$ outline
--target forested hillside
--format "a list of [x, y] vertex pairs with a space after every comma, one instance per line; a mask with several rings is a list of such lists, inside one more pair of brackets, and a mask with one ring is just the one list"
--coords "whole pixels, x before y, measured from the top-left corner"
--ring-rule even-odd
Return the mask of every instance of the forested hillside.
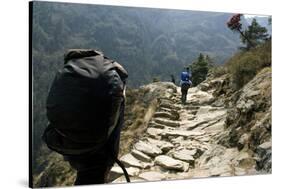
[[163, 81], [170, 80], [170, 74], [178, 75], [184, 65], [190, 64], [201, 53], [207, 54], [217, 62], [222, 62], [228, 57], [236, 51], [239, 44], [239, 37], [225, 27], [225, 23], [231, 14], [204, 12], [135, 8], [62, 3], [38, 2], [34, 2], [33, 10], [32, 51], [33, 79], [33, 88], [34, 118], [35, 150], [39, 144], [37, 142], [42, 133], [42, 128], [46, 128], [45, 107], [45, 102], [50, 85], [58, 68], [62, 67], [63, 61], [63, 55], [66, 49], [73, 48], [96, 48], [102, 50], [107, 56], [120, 62], [129, 71], [129, 78], [128, 83], [129, 87], [135, 87], [152, 82], [154, 77]]

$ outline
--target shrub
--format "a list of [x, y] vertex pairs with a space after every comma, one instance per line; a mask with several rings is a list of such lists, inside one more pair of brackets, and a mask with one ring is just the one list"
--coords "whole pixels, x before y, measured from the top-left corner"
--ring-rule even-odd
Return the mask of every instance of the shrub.
[[256, 75], [258, 71], [259, 71], [263, 68], [271, 65], [271, 41], [267, 41], [267, 42], [256, 48], [245, 52], [240, 52], [235, 55], [228, 61], [227, 66], [228, 71], [231, 75], [232, 79], [235, 89], [239, 89], [242, 87]]
[[227, 68], [223, 66], [215, 66], [210, 69], [210, 73], [215, 77], [219, 77], [227, 73]]

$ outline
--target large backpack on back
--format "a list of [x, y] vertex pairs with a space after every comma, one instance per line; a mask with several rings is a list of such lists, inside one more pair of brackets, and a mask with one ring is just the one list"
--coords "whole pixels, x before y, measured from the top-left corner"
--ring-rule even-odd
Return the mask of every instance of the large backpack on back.
[[182, 72], [181, 75], [181, 81], [189, 81], [190, 79], [190, 73], [188, 72]]
[[128, 75], [125, 69], [118, 63], [105, 57], [101, 52], [90, 49], [78, 49], [74, 50], [69, 50], [65, 55], [63, 68], [58, 71], [50, 89], [47, 101], [47, 116], [50, 123], [44, 133], [43, 138], [49, 148], [65, 155], [75, 155], [97, 150], [106, 144], [107, 140], [118, 121], [120, 107], [124, 101], [123, 91], [125, 86], [125, 80]]

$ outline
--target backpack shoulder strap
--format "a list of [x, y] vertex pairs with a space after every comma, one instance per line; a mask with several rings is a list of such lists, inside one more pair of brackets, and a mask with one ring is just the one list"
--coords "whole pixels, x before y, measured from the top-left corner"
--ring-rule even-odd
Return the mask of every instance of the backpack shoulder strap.
[[124, 67], [115, 61], [113, 62], [112, 63], [113, 67], [114, 65], [114, 69], [115, 69], [122, 80], [123, 81], [125, 81], [126, 80], [128, 76], [128, 72], [124, 69]]

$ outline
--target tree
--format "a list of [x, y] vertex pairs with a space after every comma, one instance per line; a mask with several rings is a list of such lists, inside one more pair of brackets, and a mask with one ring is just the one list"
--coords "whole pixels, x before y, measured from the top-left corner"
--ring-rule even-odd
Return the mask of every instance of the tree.
[[242, 24], [240, 23], [242, 14], [236, 14], [234, 15], [233, 15], [227, 23], [228, 28], [232, 30], [232, 31], [236, 31], [240, 33], [240, 38], [242, 38], [246, 41], [247, 41], [249, 46], [251, 47], [255, 47], [254, 46], [251, 41], [251, 40], [246, 37], [248, 36], [245, 36], [243, 31], [241, 30], [242, 28]]
[[215, 64], [212, 58], [208, 55], [206, 55], [205, 59], [207, 63], [209, 68], [211, 68], [215, 66]]
[[191, 66], [192, 74], [192, 81], [194, 86], [198, 85], [200, 83], [205, 80], [208, 73], [209, 68], [208, 63], [205, 58], [203, 54], [201, 53], [200, 53], [197, 59], [194, 63], [193, 62]]
[[242, 14], [234, 14], [227, 23], [228, 29], [229, 27], [232, 31], [236, 31], [240, 33], [241, 42], [247, 46], [240, 49], [244, 49], [248, 50], [255, 47], [262, 42], [268, 39], [267, 29], [264, 27], [260, 26], [256, 20], [257, 19], [253, 19], [251, 25], [244, 31], [240, 30], [242, 29], [242, 24], [240, 23]]
[[[243, 43], [247, 46], [245, 47], [248, 51], [251, 47], [255, 47], [258, 45], [262, 43], [268, 39], [267, 29], [258, 24], [259, 23], [255, 20], [257, 19], [253, 19], [251, 25], [243, 32], [244, 36], [241, 36], [242, 43]], [[249, 39], [251, 42], [250, 44], [248, 40], [245, 39]]]

